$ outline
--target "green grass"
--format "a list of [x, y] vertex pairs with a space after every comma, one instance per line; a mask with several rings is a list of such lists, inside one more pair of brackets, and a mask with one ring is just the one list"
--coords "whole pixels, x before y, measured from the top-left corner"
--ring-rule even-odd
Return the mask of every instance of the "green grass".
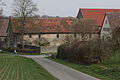
[[38, 64], [31, 59], [23, 57], [10, 55], [0, 55], [0, 80], [59, 80], [54, 77], [43, 68]]
[[57, 62], [67, 66], [73, 68], [77, 70], [85, 73], [98, 78], [102, 80], [120, 80], [120, 51], [117, 51], [115, 55], [111, 58], [109, 59], [111, 60], [107, 60], [103, 62], [98, 64], [88, 65], [76, 64], [63, 60], [59, 59], [55, 59], [49, 58], [50, 59]]

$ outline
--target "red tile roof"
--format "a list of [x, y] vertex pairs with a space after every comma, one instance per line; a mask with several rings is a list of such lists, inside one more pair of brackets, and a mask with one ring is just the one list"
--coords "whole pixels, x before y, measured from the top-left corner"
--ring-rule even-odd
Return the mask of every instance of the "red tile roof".
[[[58, 33], [56, 32], [64, 33], [68, 32], [69, 34], [71, 32], [70, 28], [73, 22], [77, 20], [78, 19], [72, 18], [42, 18], [36, 19], [30, 18], [32, 19], [27, 19], [26, 23], [25, 26], [26, 24], [25, 28], [25, 32], [28, 33]], [[19, 24], [17, 21], [17, 19], [12, 19], [13, 29], [14, 33], [19, 33], [20, 32], [17, 28], [17, 27]], [[85, 21], [88, 26], [90, 24], [95, 25], [96, 24], [96, 20], [94, 19], [95, 20], [91, 19], [83, 19], [80, 21]], [[91, 28], [92, 30], [92, 27]]]
[[0, 37], [6, 37], [7, 36], [6, 32], [8, 27], [9, 19], [3, 19], [1, 23], [0, 24]]
[[[27, 19], [26, 26], [25, 26], [27, 34], [28, 33], [38, 33], [43, 32], [41, 33], [54, 32], [70, 32], [69, 28], [72, 23], [75, 19], [73, 18], [40, 18], [38, 19]], [[13, 31], [16, 33], [20, 32], [15, 28], [18, 24], [19, 23], [15, 21], [17, 20], [15, 19], [12, 20], [14, 26]]]
[[97, 21], [98, 26], [102, 26], [103, 20], [106, 12], [120, 12], [120, 9], [93, 9], [81, 8], [80, 11], [82, 12], [83, 18], [95, 18]]

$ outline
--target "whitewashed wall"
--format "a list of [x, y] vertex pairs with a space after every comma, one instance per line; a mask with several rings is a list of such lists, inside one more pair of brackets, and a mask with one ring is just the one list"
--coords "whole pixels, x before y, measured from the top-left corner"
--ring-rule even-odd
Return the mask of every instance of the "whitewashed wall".
[[[59, 38], [57, 38], [57, 34], [41, 34], [41, 37], [45, 38], [45, 40], [46, 38], [49, 43], [50, 41], [50, 46], [58, 46], [65, 43], [66, 41], [65, 42], [65, 37], [69, 35], [70, 37], [70, 35], [73, 36], [74, 39], [74, 35], [72, 34], [59, 34]], [[32, 43], [33, 44], [31, 45], [36, 45], [31, 42], [34, 42], [32, 41], [39, 38], [39, 34], [33, 34], [30, 39], [29, 35], [24, 35], [24, 40], [25, 40]], [[95, 39], [99, 37], [99, 35], [97, 34], [92, 34], [91, 37], [88, 35], [89, 38], [87, 39], [90, 40]], [[81, 40], [82, 40], [80, 35], [80, 34], [76, 36]]]
[[[59, 34], [59, 38], [57, 38], [57, 34], [41, 34], [41, 38], [42, 37], [48, 40], [49, 43], [50, 41], [50, 45], [53, 46], [58, 46], [64, 43], [64, 40], [67, 35], [71, 35], [69, 34]], [[26, 41], [31, 42], [36, 39], [39, 38], [39, 33], [38, 35], [36, 34], [34, 35], [32, 35], [30, 39], [29, 35], [24, 35], [24, 40], [28, 40]]]
[[[107, 15], [104, 20], [103, 25], [101, 31], [100, 37], [102, 40], [102, 38], [106, 39], [107, 37], [111, 37], [111, 30], [109, 21]], [[109, 31], [104, 31], [104, 28], [109, 28]], [[107, 24], [106, 22], [107, 20]]]

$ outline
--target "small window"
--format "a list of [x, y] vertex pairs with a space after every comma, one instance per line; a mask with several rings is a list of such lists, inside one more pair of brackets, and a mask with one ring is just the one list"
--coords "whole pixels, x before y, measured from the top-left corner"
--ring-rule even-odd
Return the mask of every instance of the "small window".
[[31, 36], [33, 35], [29, 34], [29, 38], [33, 37]]
[[107, 21], [106, 19], [106, 23], [107, 25]]
[[57, 38], [59, 38], [59, 34], [57, 34]]
[[109, 28], [103, 28], [104, 31], [109, 31]]
[[78, 35], [74, 34], [74, 37], [77, 38], [77, 36]]
[[41, 38], [41, 34], [39, 34], [39, 38]]

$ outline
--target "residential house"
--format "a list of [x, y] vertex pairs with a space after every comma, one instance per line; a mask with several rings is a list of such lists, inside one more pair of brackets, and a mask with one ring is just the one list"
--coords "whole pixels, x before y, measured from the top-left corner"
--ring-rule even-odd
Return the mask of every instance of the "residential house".
[[103, 25], [101, 31], [100, 38], [102, 39], [106, 39], [104, 40], [109, 39], [112, 37], [113, 32], [117, 29], [118, 32], [116, 33], [120, 33], [120, 13], [118, 12], [107, 12], [104, 18]]
[[[28, 45], [36, 45], [36, 44], [32, 42], [37, 39], [43, 38], [48, 41], [50, 46], [57, 46], [63, 44], [65, 41], [65, 37], [68, 35], [73, 35], [73, 33], [70, 29], [71, 24], [77, 19], [74, 18], [31, 18], [27, 19], [25, 26], [24, 38], [24, 43]], [[18, 18], [14, 18], [10, 20], [10, 22], [7, 32], [8, 36], [7, 34], [8, 47], [13, 47], [17, 44], [20, 44], [20, 39], [21, 35], [19, 30], [18, 29], [19, 26], [17, 25], [19, 25]], [[89, 23], [93, 25], [97, 22], [94, 22], [97, 20], [89, 19], [82, 19], [83, 22], [83, 20], [90, 21], [92, 21]], [[90, 33], [97, 34], [97, 32], [90, 31], [92, 32]], [[97, 27], [95, 26], [93, 27], [96, 27], [92, 29], [94, 29]], [[92, 37], [94, 37], [93, 35]]]
[[120, 12], [120, 9], [96, 9], [84, 8], [80, 8], [77, 16], [78, 19], [83, 18], [92, 18], [96, 19], [97, 25], [98, 25], [99, 31], [100, 33], [100, 29], [101, 30], [104, 18], [106, 12]]
[[[64, 39], [64, 38], [66, 35], [71, 33], [69, 29], [68, 30], [70, 23], [71, 25], [74, 19], [72, 18], [73, 19], [69, 18], [28, 18], [25, 25], [24, 34], [23, 39], [24, 37], [24, 43], [28, 45], [36, 45], [32, 42], [35, 40], [39, 40], [40, 38], [44, 38], [46, 40], [51, 44], [48, 45], [60, 45], [60, 43], [62, 43]], [[17, 26], [21, 23], [18, 22], [18, 18], [14, 18], [10, 20], [10, 24], [7, 31], [8, 35], [7, 34], [8, 45], [7, 43], [8, 47], [14, 47], [16, 43], [17, 44], [20, 44], [21, 33], [20, 32], [18, 29], [19, 26]]]

